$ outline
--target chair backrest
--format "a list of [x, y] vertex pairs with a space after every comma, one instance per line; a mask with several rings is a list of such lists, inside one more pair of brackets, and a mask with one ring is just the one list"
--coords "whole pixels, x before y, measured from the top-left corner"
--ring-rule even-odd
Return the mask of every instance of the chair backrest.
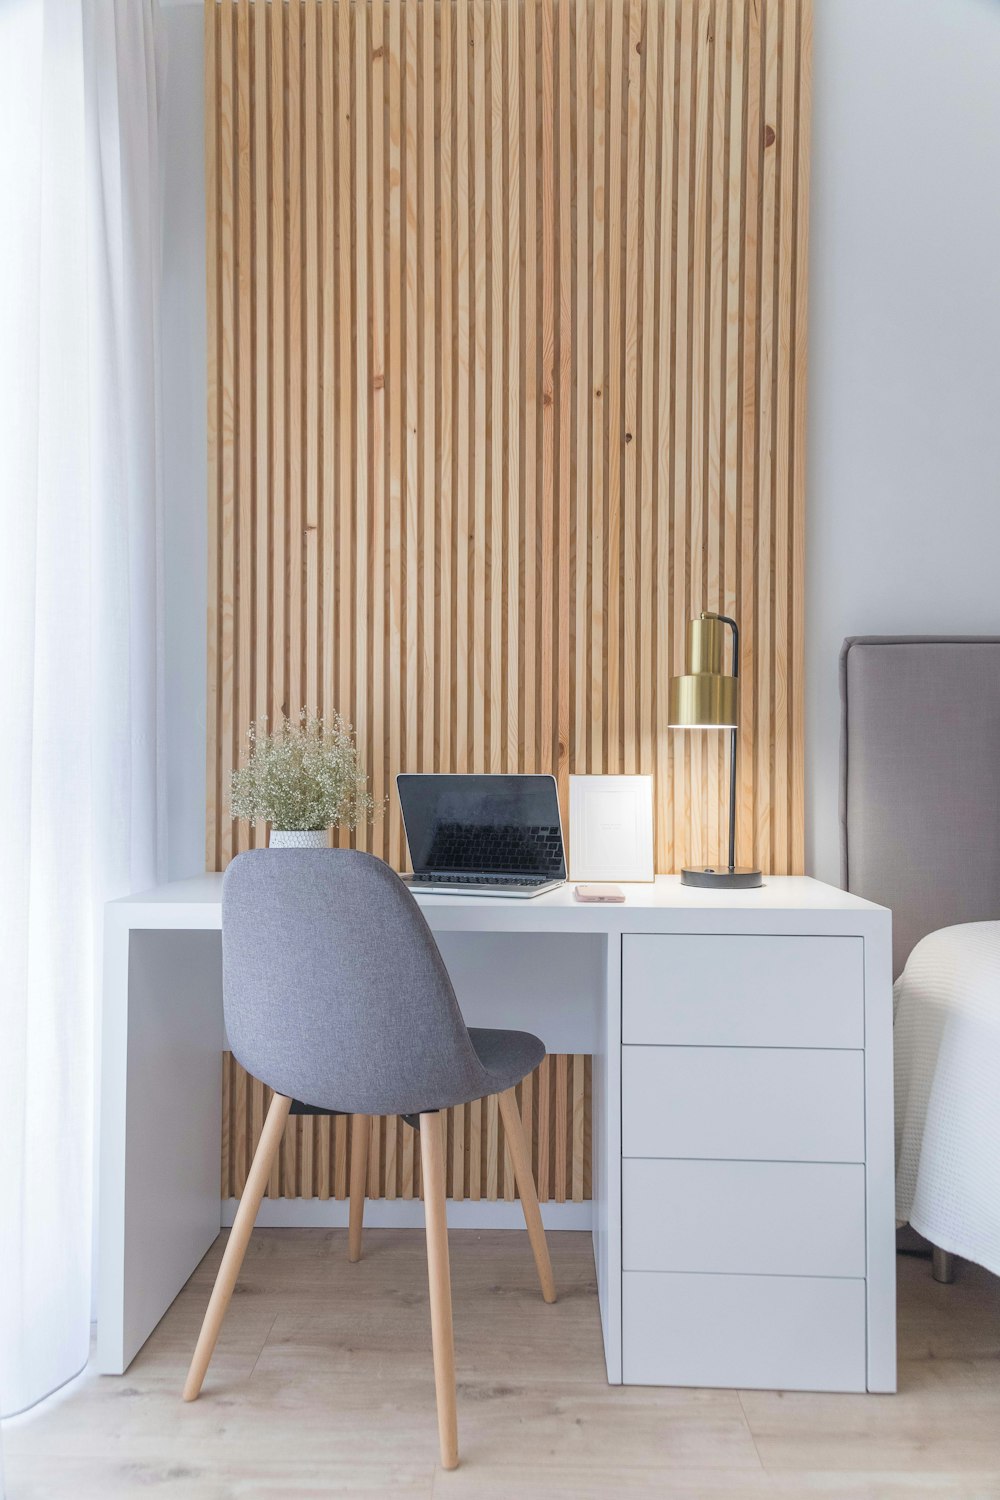
[[227, 868], [223, 884], [222, 915], [225, 1019], [230, 1048], [243, 1067], [276, 1091], [321, 1108], [368, 1114], [412, 1114], [478, 1098], [489, 1091], [489, 1080], [475, 1052], [438, 947], [410, 891], [384, 862], [364, 852], [345, 850], [259, 850], [238, 855]]

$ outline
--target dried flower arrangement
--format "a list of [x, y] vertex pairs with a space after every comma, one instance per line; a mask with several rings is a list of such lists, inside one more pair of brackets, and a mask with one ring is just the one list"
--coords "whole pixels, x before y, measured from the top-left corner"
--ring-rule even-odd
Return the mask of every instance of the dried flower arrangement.
[[248, 730], [249, 753], [245, 764], [231, 773], [231, 810], [234, 817], [253, 821], [264, 818], [277, 830], [323, 830], [333, 824], [352, 828], [371, 819], [376, 809], [359, 762], [352, 727], [336, 714], [330, 721], [302, 710], [297, 722], [284, 717], [270, 730], [265, 719], [254, 722]]

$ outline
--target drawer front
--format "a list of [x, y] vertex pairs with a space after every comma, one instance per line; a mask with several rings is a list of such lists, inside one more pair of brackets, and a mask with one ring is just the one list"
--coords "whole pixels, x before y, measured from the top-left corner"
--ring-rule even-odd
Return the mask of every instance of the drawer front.
[[623, 1274], [623, 1377], [626, 1384], [753, 1388], [788, 1390], [863, 1391], [866, 1387], [865, 1281], [827, 1278], [678, 1274], [632, 1271]]
[[861, 1165], [785, 1162], [630, 1160], [623, 1161], [623, 1266], [626, 1271], [745, 1273], [815, 1277], [863, 1277], [865, 1273], [865, 1168]]
[[863, 940], [859, 937], [626, 935], [623, 940], [623, 1042], [638, 1044], [863, 1048], [864, 1036]]
[[622, 1122], [623, 1156], [794, 1161], [860, 1162], [864, 1160], [864, 1054], [860, 1052], [781, 1049], [626, 1046], [622, 1050]]

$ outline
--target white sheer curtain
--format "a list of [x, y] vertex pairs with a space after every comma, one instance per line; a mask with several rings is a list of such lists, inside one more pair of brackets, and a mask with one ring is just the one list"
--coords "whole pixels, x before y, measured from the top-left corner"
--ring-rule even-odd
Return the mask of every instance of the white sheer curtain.
[[87, 1360], [90, 1332], [94, 1114], [102, 907], [106, 899], [157, 880], [162, 846], [160, 499], [158, 437], [159, 178], [157, 129], [156, 0], [4, 0], [0, 7], [0, 626], [4, 719], [0, 735], [0, 1415], [24, 1410], [74, 1375]]

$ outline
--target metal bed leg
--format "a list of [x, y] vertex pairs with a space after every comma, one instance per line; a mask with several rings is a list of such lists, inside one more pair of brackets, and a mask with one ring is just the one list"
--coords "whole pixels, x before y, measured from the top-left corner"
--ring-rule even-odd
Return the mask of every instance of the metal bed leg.
[[953, 1254], [934, 1246], [932, 1250], [932, 1274], [934, 1279], [940, 1283], [949, 1284], [953, 1283], [955, 1279], [955, 1258]]

